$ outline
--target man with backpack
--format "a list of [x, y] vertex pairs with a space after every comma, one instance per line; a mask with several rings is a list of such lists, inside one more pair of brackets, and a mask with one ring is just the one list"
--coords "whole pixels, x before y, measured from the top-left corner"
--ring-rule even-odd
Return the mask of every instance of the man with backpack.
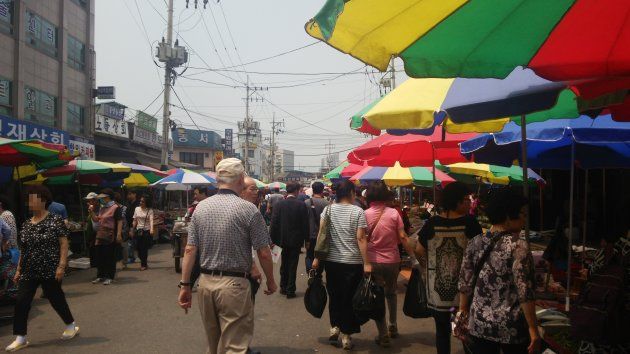
[[312, 262], [314, 258], [314, 249], [319, 231], [321, 214], [325, 208], [329, 203], [323, 196], [324, 189], [325, 185], [321, 182], [314, 182], [311, 187], [313, 192], [312, 198], [306, 200], [305, 203], [308, 209], [309, 227], [309, 241], [307, 245], [306, 256], [305, 260], [306, 266], [306, 270], [308, 273], [311, 269]]

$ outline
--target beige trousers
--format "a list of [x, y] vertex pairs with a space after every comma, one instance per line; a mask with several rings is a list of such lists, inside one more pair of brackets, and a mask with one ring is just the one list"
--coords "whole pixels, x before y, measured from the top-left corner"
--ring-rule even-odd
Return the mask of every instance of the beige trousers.
[[235, 354], [240, 353], [245, 354], [252, 340], [254, 324], [253, 319], [253, 306], [250, 283], [247, 278], [219, 276], [200, 274], [198, 291], [199, 306], [209, 345], [207, 353], [212, 354]]

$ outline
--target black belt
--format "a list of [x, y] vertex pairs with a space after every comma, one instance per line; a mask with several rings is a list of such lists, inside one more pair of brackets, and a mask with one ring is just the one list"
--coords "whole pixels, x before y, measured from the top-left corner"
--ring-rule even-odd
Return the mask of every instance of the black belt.
[[245, 272], [241, 272], [225, 271], [218, 270], [204, 269], [202, 268], [200, 271], [201, 273], [211, 275], [224, 276], [237, 277], [248, 278], [249, 274]]

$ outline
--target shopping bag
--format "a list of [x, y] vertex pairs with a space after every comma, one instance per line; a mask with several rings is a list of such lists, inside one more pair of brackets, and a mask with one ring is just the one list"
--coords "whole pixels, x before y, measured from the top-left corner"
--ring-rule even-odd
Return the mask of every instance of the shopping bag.
[[353, 309], [357, 317], [363, 321], [368, 319], [381, 320], [385, 317], [385, 306], [384, 289], [373, 281], [371, 274], [370, 276], [364, 277], [357, 289], [352, 300]]
[[325, 286], [324, 286], [321, 274], [317, 274], [316, 270], [312, 270], [309, 272], [308, 287], [304, 296], [304, 304], [307, 311], [312, 315], [317, 318], [321, 318], [325, 309], [327, 301], [327, 295]]
[[272, 262], [276, 264], [278, 263], [281, 258], [282, 248], [276, 245], [274, 245], [271, 250], [272, 258]]
[[326, 209], [327, 210], [322, 220], [316, 241], [314, 252], [315, 257], [321, 261], [326, 259], [328, 255], [330, 247], [330, 233], [332, 221], [330, 216], [331, 210], [330, 204]]
[[407, 316], [413, 318], [427, 318], [432, 316], [427, 306], [427, 295], [425, 285], [418, 269], [414, 268], [410, 277], [405, 295], [403, 307], [403, 313]]

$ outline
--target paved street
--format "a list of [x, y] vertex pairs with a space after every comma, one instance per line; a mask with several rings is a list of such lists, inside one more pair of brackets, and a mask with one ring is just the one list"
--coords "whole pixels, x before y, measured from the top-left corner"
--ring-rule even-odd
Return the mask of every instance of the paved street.
[[[88, 282], [95, 276], [95, 269], [73, 272], [64, 281], [64, 288], [72, 311], [81, 330], [79, 337], [67, 343], [58, 339], [62, 331], [62, 323], [46, 300], [38, 299], [34, 302], [29, 321], [29, 340], [32, 346], [23, 353], [84, 353], [88, 352], [129, 353], [204, 353], [206, 348], [203, 328], [195, 301], [191, 312], [187, 316], [176, 304], [179, 276], [174, 271], [169, 245], [159, 245], [150, 251], [150, 271], [140, 272], [136, 263], [130, 270], [118, 273], [116, 282], [112, 286], [93, 285]], [[327, 344], [328, 328], [327, 311], [323, 319], [315, 319], [305, 311], [302, 299], [306, 284], [306, 277], [302, 272], [298, 281], [298, 298], [288, 300], [278, 294], [267, 296], [261, 293], [257, 296], [254, 348], [264, 353], [342, 353], [343, 351]], [[370, 322], [363, 327], [363, 332], [354, 336], [356, 353], [434, 353], [434, 328], [432, 319], [416, 320], [405, 317], [399, 310], [399, 327], [401, 337], [392, 341], [391, 349], [381, 349], [372, 342], [377, 332], [374, 323]], [[3, 347], [11, 342], [11, 323], [3, 323], [0, 327], [0, 343]], [[454, 353], [461, 353], [460, 345], [453, 339]], [[402, 304], [404, 286], [400, 284], [399, 309]]]

